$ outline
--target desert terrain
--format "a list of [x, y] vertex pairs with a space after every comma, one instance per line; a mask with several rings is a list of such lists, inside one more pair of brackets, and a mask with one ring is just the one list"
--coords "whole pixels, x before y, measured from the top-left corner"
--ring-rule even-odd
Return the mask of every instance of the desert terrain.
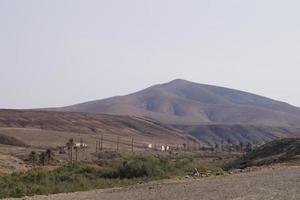
[[[24, 197], [26, 199], [125, 199], [176, 199], [216, 199], [221, 200], [234, 199], [238, 200], [263, 199], [299, 199], [299, 166], [300, 144], [298, 123], [300, 119], [299, 108], [263, 97], [231, 89], [198, 84], [181, 80], [176, 80], [169, 83], [158, 85], [130, 95], [85, 103], [69, 107], [23, 110], [0, 109], [0, 184], [3, 184], [1, 197], [22, 197], [28, 195], [50, 194], [47, 196]], [[115, 188], [109, 189], [94, 190], [100, 188]], [[14, 187], [8, 186], [14, 183]], [[68, 194], [64, 192], [76, 192]]]
[[168, 146], [176, 148], [188, 143], [192, 144], [196, 144], [200, 143], [197, 139], [180, 131], [151, 120], [139, 117], [123, 116], [116, 116], [100, 114], [52, 112], [39, 111], [5, 110], [0, 110], [0, 173], [15, 172], [29, 167], [22, 160], [26, 159], [31, 151], [41, 151], [47, 149], [51, 149], [57, 155], [60, 162], [65, 162], [67, 158], [66, 154], [59, 154], [60, 148], [65, 148], [68, 140], [73, 137], [75, 143], [83, 142], [88, 147], [79, 151], [79, 159], [83, 161], [91, 160], [95, 160], [96, 145], [102, 138], [103, 142], [103, 151], [117, 151], [117, 148], [120, 152], [143, 151], [148, 150], [148, 145], [152, 143], [152, 148], [160, 149], [162, 145]]
[[165, 0], [160, 1], [126, 0], [90, 0], [0, 0], [0, 199], [13, 200], [300, 200], [300, 70], [299, 52], [300, 48], [300, 1], [246, 1], [230, 0], [201, 1]]

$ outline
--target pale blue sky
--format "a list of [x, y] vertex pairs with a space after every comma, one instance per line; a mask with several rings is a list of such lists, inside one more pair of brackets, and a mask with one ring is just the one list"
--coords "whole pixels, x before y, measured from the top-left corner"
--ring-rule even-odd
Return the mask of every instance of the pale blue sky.
[[300, 106], [300, 93], [298, 88], [300, 84], [300, 2], [288, 0], [152, 0], [10, 0], [0, 0], [0, 108], [23, 108], [61, 106], [133, 92], [155, 84], [181, 78], [196, 82], [230, 87], [266, 96]]

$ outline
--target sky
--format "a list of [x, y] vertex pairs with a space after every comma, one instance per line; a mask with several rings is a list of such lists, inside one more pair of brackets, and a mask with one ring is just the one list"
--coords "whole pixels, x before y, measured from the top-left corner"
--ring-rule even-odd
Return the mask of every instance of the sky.
[[300, 106], [300, 55], [300, 1], [294, 0], [169, 0], [12, 0], [0, 0], [0, 108], [34, 108], [63, 106], [135, 92], [155, 84], [167, 82], [179, 78], [200, 83], [222, 86], [241, 90], [261, 95]]

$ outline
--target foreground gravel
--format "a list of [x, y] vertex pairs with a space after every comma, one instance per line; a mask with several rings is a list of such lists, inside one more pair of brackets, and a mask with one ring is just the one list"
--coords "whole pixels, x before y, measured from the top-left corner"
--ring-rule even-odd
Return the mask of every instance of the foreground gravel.
[[259, 171], [232, 175], [228, 176], [204, 178], [199, 180], [185, 181], [186, 182], [167, 181], [152, 183], [136, 185], [124, 188], [104, 190], [98, 190], [86, 192], [79, 192], [67, 194], [62, 194], [46, 196], [27, 197], [24, 199], [45, 200], [127, 200], [230, 200], [300, 200], [300, 167], [288, 167], [290, 168], [272, 169], [264, 169]]

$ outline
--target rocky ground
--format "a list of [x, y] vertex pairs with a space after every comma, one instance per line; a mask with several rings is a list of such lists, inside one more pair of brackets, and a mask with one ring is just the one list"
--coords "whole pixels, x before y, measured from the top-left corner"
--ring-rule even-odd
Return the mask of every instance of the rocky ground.
[[268, 199], [277, 200], [296, 200], [300, 199], [300, 167], [286, 167], [282, 168], [276, 169], [269, 168], [253, 172], [243, 173], [225, 176], [203, 178], [199, 180], [176, 181], [170, 180], [158, 182], [136, 185], [124, 188], [101, 190], [97, 190], [86, 192], [79, 192], [68, 194], [61, 194], [46, 196], [27, 197], [22, 199], [47, 200], [94, 200], [98, 199], [105, 200], [165, 200], [169, 199], [176, 200], [259, 200], [264, 200]]

